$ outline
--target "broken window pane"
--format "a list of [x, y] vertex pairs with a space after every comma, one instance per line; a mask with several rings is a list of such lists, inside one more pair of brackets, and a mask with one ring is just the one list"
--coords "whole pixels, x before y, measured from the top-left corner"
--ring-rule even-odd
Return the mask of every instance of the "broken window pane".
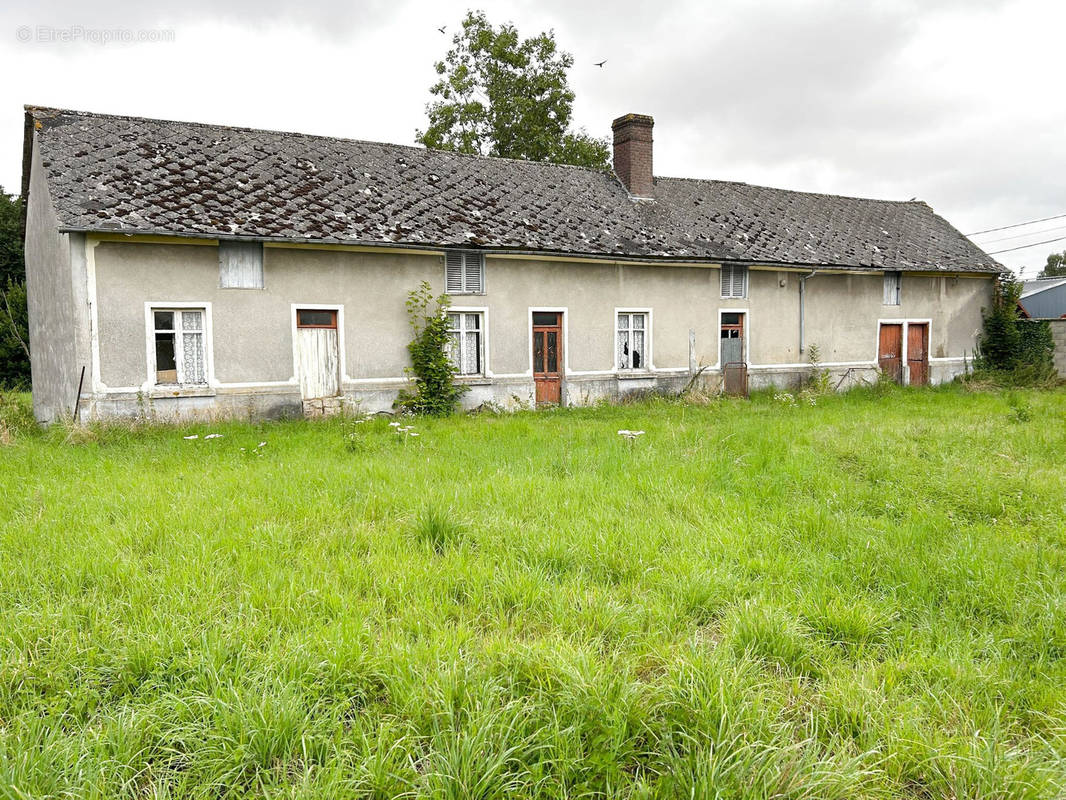
[[157, 378], [157, 383], [177, 383], [175, 352], [175, 333], [156, 333], [155, 351]]
[[154, 314], [154, 325], [156, 330], [174, 330], [174, 313], [167, 311], [156, 311]]
[[647, 314], [630, 312], [618, 315], [618, 328], [617, 339], [618, 343], [617, 364], [617, 369], [639, 369], [646, 368], [645, 349], [645, 331], [647, 323]]

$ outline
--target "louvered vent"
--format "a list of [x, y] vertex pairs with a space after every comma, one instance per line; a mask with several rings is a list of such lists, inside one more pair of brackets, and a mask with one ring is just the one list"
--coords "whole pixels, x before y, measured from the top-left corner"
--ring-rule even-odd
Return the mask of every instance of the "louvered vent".
[[469, 294], [484, 293], [484, 262], [483, 255], [477, 252], [455, 251], [446, 251], [446, 292], [450, 294]]
[[723, 265], [721, 273], [721, 296], [727, 298], [742, 298], [746, 296], [746, 286], [747, 268], [733, 265]]

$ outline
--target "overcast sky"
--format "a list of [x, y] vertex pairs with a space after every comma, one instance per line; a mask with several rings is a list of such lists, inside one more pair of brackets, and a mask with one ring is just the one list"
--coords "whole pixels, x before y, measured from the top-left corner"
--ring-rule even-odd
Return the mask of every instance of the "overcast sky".
[[[781, 0], [775, 3], [746, 0], [626, 0], [585, 4], [571, 0], [516, 0], [481, 4], [448, 0], [303, 0], [186, 0], [162, 3], [107, 1], [39, 0], [0, 7], [0, 185], [13, 193], [20, 187], [23, 104], [278, 129], [409, 144], [423, 122], [434, 70], [467, 8], [484, 8], [493, 22], [513, 21], [524, 36], [553, 28], [560, 47], [574, 53], [575, 122], [597, 136], [609, 136], [611, 118], [632, 111], [655, 117], [655, 171], [657, 175], [727, 179], [794, 189], [904, 200], [920, 197], [965, 233], [1066, 213], [1066, 60], [1062, 58], [1066, 11], [1062, 0]], [[1066, 235], [1066, 218], [975, 237], [989, 252]], [[1066, 249], [1065, 240], [995, 256], [1031, 278], [1050, 253]], [[113, 28], [160, 41], [133, 44], [101, 43]]]

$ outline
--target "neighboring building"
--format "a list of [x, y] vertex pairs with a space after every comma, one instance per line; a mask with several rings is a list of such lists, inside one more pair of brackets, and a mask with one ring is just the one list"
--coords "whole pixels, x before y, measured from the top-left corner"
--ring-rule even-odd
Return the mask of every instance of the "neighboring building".
[[752, 387], [794, 383], [805, 373], [812, 346], [844, 385], [875, 377], [879, 366], [907, 383], [941, 382], [963, 371], [1000, 266], [921, 202], [891, 202], [788, 191], [720, 181], [652, 177], [652, 118], [631, 114], [614, 121], [614, 174], [583, 168], [461, 155], [398, 145], [27, 107], [25, 148], [26, 246], [35, 414], [44, 421], [70, 415], [83, 367], [82, 416], [92, 418], [151, 413], [162, 417], [235, 413], [264, 415], [356, 405], [367, 411], [389, 409], [405, 383], [410, 331], [404, 301], [422, 280], [451, 295], [454, 357], [470, 390], [463, 402], [514, 407], [554, 401], [575, 405], [636, 390], [681, 388], [693, 377], [717, 387], [727, 361], [746, 365]]
[[1057, 319], [1066, 318], [1066, 277], [1055, 277], [1030, 280], [1023, 283], [1019, 303], [1026, 317], [1033, 319]]

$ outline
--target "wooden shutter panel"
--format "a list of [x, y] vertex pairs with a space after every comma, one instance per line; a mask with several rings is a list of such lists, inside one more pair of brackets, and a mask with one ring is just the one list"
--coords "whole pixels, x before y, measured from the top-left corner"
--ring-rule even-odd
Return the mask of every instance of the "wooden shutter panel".
[[220, 288], [250, 288], [259, 289], [264, 287], [263, 270], [263, 246], [261, 242], [244, 242], [223, 240], [219, 242], [219, 260]]
[[899, 290], [901, 282], [901, 272], [889, 272], [886, 271], [884, 275], [884, 288], [883, 305], [899, 305]]
[[463, 254], [458, 251], [446, 251], [446, 293], [461, 293], [463, 290], [462, 280], [463, 276]]
[[721, 271], [721, 296], [727, 298], [741, 298], [745, 297], [745, 285], [747, 268], [733, 265], [723, 265]]
[[468, 253], [464, 253], [465, 271], [465, 280], [464, 291], [471, 293], [479, 293], [483, 292], [483, 257], [481, 253]]
[[744, 285], [746, 274], [746, 268], [734, 266], [732, 270], [732, 297], [741, 298], [745, 296]]

